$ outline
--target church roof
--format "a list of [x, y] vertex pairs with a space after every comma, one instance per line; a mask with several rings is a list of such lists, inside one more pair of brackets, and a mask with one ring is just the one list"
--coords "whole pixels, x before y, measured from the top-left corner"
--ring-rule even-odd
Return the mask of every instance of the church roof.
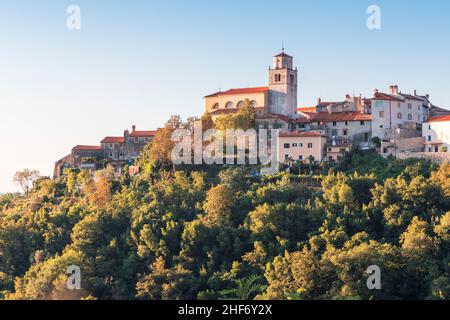
[[287, 54], [283, 51], [284, 52], [282, 52], [279, 54], [274, 57], [284, 57], [293, 58], [293, 57]]
[[222, 96], [231, 95], [249, 94], [260, 93], [264, 93], [268, 91], [270, 87], [266, 86], [265, 86], [263, 87], [243, 88], [231, 89], [227, 91], [222, 92], [222, 91], [217, 92], [213, 94], [205, 96], [205, 98]]

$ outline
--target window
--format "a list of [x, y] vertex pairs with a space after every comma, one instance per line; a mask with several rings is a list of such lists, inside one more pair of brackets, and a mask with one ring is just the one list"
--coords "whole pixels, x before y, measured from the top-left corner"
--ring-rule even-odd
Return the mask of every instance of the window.
[[212, 108], [214, 110], [219, 109], [219, 103], [215, 103]]
[[337, 126], [337, 122], [334, 121], [333, 124], [333, 126]]
[[311, 149], [313, 148], [313, 144], [312, 143], [308, 143], [308, 148]]
[[360, 125], [363, 126], [365, 125], [365, 121], [360, 121]]
[[251, 101], [251, 106], [255, 108], [258, 106], [258, 103], [254, 100]]
[[292, 146], [293, 147], [298, 147], [298, 144], [297, 143], [293, 143]]
[[295, 76], [294, 75], [290, 75], [290, 82], [292, 85], [295, 81]]
[[113, 144], [112, 143], [108, 146], [111, 148], [113, 148]]
[[431, 142], [432, 141], [432, 137], [430, 134], [428, 137], [428, 141]]
[[384, 106], [384, 102], [382, 101], [375, 101], [375, 107], [378, 108], [382, 108]]
[[284, 146], [285, 149], [289, 149], [290, 148], [290, 144], [289, 143], [285, 143]]
[[398, 102], [398, 108], [401, 108], [401, 102]]
[[387, 148], [383, 148], [383, 153], [386, 154], [387, 152]]
[[281, 74], [275, 74], [275, 82], [281, 82]]
[[343, 130], [343, 135], [346, 136], [348, 135], [348, 130], [346, 129]]
[[384, 118], [384, 111], [380, 111], [379, 114], [379, 118]]
[[381, 129], [385, 127], [382, 125], [379, 126], [380, 130]]
[[237, 105], [237, 108], [242, 108], [244, 106], [244, 102], [243, 101], [239, 101]]
[[300, 142], [299, 147], [303, 147], [303, 143], [301, 143]]
[[418, 111], [422, 110], [421, 109], [421, 105], [418, 105]]
[[408, 109], [412, 109], [412, 104], [410, 103], [408, 103]]
[[233, 108], [234, 106], [233, 102], [230, 101], [226, 103], [225, 108]]
[[398, 113], [397, 115], [397, 119], [402, 119], [402, 113]]
[[303, 160], [303, 156], [301, 155], [299, 155], [299, 160]]
[[348, 126], [348, 121], [345, 121], [345, 125]]
[[413, 115], [412, 114], [408, 114], [408, 120], [412, 121], [413, 119]]
[[364, 142], [368, 142], [369, 138], [369, 134], [367, 133], [368, 132], [364, 133]]
[[285, 156], [285, 160], [289, 160], [289, 155], [287, 153]]
[[435, 151], [436, 153], [440, 151], [439, 150], [438, 146], [435, 146]]
[[332, 132], [332, 136], [334, 137], [338, 136], [338, 130], [337, 129], [333, 129]]
[[112, 157], [113, 155], [113, 153], [111, 152], [109, 152], [109, 156]]

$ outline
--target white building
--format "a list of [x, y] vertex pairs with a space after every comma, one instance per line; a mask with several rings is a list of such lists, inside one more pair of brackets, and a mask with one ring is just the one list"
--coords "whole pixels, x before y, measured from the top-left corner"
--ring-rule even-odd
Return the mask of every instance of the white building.
[[371, 100], [372, 120], [372, 137], [377, 137], [383, 140], [391, 139], [395, 133], [395, 129], [408, 129], [412, 131], [416, 130], [420, 136], [420, 125], [428, 120], [430, 103], [429, 96], [420, 96], [415, 92], [413, 95], [400, 93], [397, 85], [392, 85], [390, 89], [389, 93], [383, 93], [375, 90], [374, 96]]
[[425, 139], [425, 152], [435, 152], [433, 153], [442, 152], [449, 152], [450, 142], [450, 115], [445, 116], [431, 117], [423, 126], [423, 136]]

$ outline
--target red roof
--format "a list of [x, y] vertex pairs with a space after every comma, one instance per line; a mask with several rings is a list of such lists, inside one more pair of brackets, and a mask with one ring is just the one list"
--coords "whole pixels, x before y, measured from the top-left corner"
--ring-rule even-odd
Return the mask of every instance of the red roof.
[[268, 85], [264, 87], [247, 88], [231, 89], [229, 90], [224, 92], [220, 91], [210, 95], [205, 96], [205, 98], [211, 97], [215, 97], [227, 95], [233, 95], [246, 94], [263, 93], [267, 92], [269, 89]]
[[74, 147], [73, 146], [72, 151], [98, 151], [102, 150], [101, 146], [92, 146], [82, 145], [78, 145]]
[[156, 133], [156, 131], [134, 131], [130, 133], [130, 137], [154, 137]]
[[279, 137], [327, 137], [322, 132], [314, 131], [303, 132], [299, 131], [296, 131], [294, 132], [280, 133]]
[[445, 115], [443, 116], [438, 116], [429, 118], [427, 122], [441, 122], [450, 121], [450, 115]]
[[353, 112], [347, 112], [335, 113], [321, 112], [313, 114], [314, 113], [307, 113], [307, 115], [311, 117], [310, 121], [313, 122], [322, 122], [355, 121], [371, 121], [372, 119], [372, 115], [368, 114], [363, 114], [357, 111]]
[[316, 112], [317, 110], [317, 108], [315, 107], [299, 107], [298, 110], [298, 112]]
[[106, 137], [101, 141], [102, 145], [104, 143], [124, 143], [125, 141], [124, 137]]

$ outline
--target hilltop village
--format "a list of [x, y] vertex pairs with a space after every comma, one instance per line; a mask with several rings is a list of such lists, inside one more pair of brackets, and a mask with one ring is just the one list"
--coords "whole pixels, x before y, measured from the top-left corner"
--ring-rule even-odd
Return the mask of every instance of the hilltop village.
[[[419, 94], [416, 90], [411, 93], [403, 93], [398, 85], [392, 85], [385, 91], [375, 89], [371, 98], [346, 95], [342, 101], [324, 101], [319, 97], [315, 106], [298, 106], [298, 93], [299, 71], [294, 65], [294, 58], [283, 51], [279, 54], [273, 57], [273, 64], [268, 73], [268, 86], [232, 89], [213, 93], [204, 97], [205, 111], [214, 122], [221, 117], [238, 113], [247, 100], [255, 109], [255, 129], [279, 129], [277, 157], [280, 162], [336, 162], [344, 153], [354, 147], [365, 150], [375, 149], [384, 156], [428, 158], [439, 163], [450, 158], [450, 111], [434, 105], [429, 94]], [[126, 165], [132, 165], [147, 144], [151, 143], [157, 132], [153, 130], [139, 131], [132, 125], [132, 131], [125, 130], [121, 136], [109, 136], [100, 141], [99, 145], [78, 145], [72, 148], [71, 153], [55, 163], [54, 177], [61, 176], [66, 168], [97, 170], [108, 164], [120, 170]]]

